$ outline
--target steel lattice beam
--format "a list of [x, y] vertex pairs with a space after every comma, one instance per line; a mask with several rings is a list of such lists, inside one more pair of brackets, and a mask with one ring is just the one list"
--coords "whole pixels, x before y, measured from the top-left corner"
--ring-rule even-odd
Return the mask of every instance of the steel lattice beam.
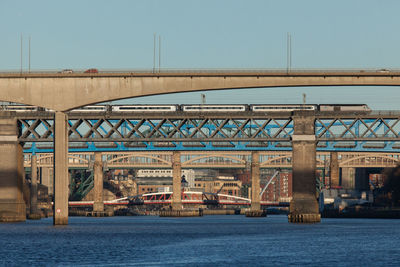
[[[69, 114], [69, 131], [70, 151], [94, 151], [99, 150], [103, 151], [156, 150], [291, 150], [291, 137], [293, 133], [293, 121], [290, 113], [274, 114], [263, 114], [252, 112], [235, 113], [189, 114], [181, 112], [177, 112], [173, 114], [136, 114], [114, 113], [78, 114]], [[400, 151], [400, 113], [395, 112], [360, 114], [338, 113], [322, 113], [316, 113], [315, 122], [315, 132], [318, 151], [382, 151], [393, 152]], [[53, 116], [49, 113], [18, 114], [18, 120], [21, 131], [18, 139], [24, 143], [26, 152], [31, 151], [51, 152], [52, 148], [54, 125]]]

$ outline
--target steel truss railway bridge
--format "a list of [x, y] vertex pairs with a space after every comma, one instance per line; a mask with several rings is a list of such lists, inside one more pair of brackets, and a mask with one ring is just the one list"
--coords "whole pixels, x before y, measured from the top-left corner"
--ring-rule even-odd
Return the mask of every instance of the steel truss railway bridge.
[[[251, 151], [259, 151], [261, 168], [292, 168], [291, 140], [294, 132], [294, 124], [291, 112], [281, 113], [259, 114], [259, 112], [233, 113], [218, 113], [188, 114], [183, 112], [169, 113], [153, 113], [141, 114], [133, 113], [97, 112], [87, 113], [72, 113], [69, 117], [69, 147], [68, 166], [76, 168], [84, 168], [94, 163], [94, 152], [101, 152], [103, 164], [107, 168], [172, 168], [172, 151], [181, 151], [182, 168], [249, 168], [251, 160]], [[314, 127], [317, 153], [316, 166], [322, 168], [330, 165], [331, 152], [338, 152], [338, 167], [394, 167], [399, 163], [400, 149], [400, 112], [368, 112], [356, 114], [345, 112], [320, 112], [315, 114]], [[31, 154], [37, 154], [37, 164], [41, 167], [53, 167], [53, 159], [54, 115], [49, 112], [19, 112], [17, 116], [20, 127], [19, 141], [24, 143], [25, 158], [24, 163], [25, 167], [31, 167]]]
[[[293, 199], [290, 205], [289, 222], [318, 222], [320, 217], [315, 196], [315, 170], [317, 166], [317, 152], [333, 152], [330, 158], [339, 158], [336, 152], [377, 152], [398, 153], [400, 145], [399, 113], [362, 113], [358, 114], [309, 112], [301, 111], [284, 114], [263, 113], [219, 114], [200, 113], [193, 115], [186, 115], [178, 112], [171, 115], [161, 114], [144, 115], [122, 114], [72, 115], [68, 111], [82, 106], [127, 98], [170, 93], [233, 89], [304, 86], [400, 86], [400, 71], [357, 70], [347, 71], [245, 71], [184, 71], [157, 72], [89, 73], [60, 74], [56, 73], [0, 73], [0, 100], [42, 107], [56, 112], [39, 114], [18, 114], [10, 112], [0, 112], [0, 172], [2, 179], [0, 190], [0, 220], [16, 221], [25, 220], [25, 207], [21, 193], [23, 158], [23, 151], [33, 154], [32, 169], [37, 168], [37, 158], [40, 153], [54, 151], [54, 224], [68, 224], [68, 152], [94, 152], [94, 186], [96, 190], [94, 209], [102, 209], [104, 205], [100, 191], [103, 172], [103, 152], [152, 152], [161, 151], [173, 153], [169, 162], [173, 170], [173, 192], [181, 192], [180, 182], [183, 154], [189, 151], [214, 152], [251, 152], [250, 168], [252, 175], [252, 210], [260, 210], [259, 187], [259, 165], [265, 163], [262, 153], [269, 151], [292, 151], [291, 161], [293, 172]], [[182, 201], [179, 194], [173, 194], [172, 210], [180, 210]], [[390, 160], [391, 156], [381, 156]]]
[[[93, 113], [69, 114], [68, 124], [69, 152], [90, 152], [101, 151], [105, 152], [150, 151], [292, 151], [291, 143], [294, 132], [294, 121], [292, 113], [288, 112], [272, 113], [248, 112], [240, 113], [213, 113], [209, 112], [190, 114], [182, 112], [166, 113], [134, 113], [99, 112]], [[313, 126], [317, 151], [376, 152], [387, 152], [391, 153], [400, 152], [400, 112], [317, 112], [312, 114]], [[16, 116], [20, 129], [18, 140], [24, 144], [24, 153], [44, 153], [53, 152], [53, 144], [55, 132], [54, 113], [48, 112], [18, 112]]]
[[[81, 113], [69, 113], [68, 127], [69, 151], [66, 161], [69, 168], [94, 168], [94, 191], [100, 200], [102, 176], [104, 169], [139, 168], [173, 168], [173, 187], [176, 192], [180, 190], [180, 168], [248, 168], [252, 174], [252, 192], [256, 192], [251, 202], [259, 210], [263, 202], [257, 197], [259, 190], [259, 172], [261, 168], [292, 168], [296, 162], [293, 157], [292, 145], [296, 143], [303, 147], [311, 144], [311, 150], [303, 155], [302, 167], [312, 165], [305, 176], [314, 176], [313, 170], [317, 168], [330, 169], [331, 182], [339, 182], [339, 168], [376, 167], [396, 167], [400, 158], [400, 113], [396, 112], [298, 112], [262, 113], [249, 111], [244, 113], [213, 113], [207, 112], [192, 114], [182, 112], [168, 113], [148, 113], [144, 114], [107, 112]], [[54, 135], [54, 115], [48, 112], [36, 112], [24, 113], [18, 112], [17, 119], [20, 130], [18, 138], [25, 149], [24, 166], [51, 168], [54, 163], [54, 155], [52, 146]], [[173, 195], [172, 205], [182, 205], [185, 201]], [[163, 203], [171, 203], [164, 198]]]

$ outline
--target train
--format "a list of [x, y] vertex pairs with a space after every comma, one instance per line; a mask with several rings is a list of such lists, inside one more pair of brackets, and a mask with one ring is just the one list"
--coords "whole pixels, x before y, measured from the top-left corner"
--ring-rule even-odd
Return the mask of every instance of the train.
[[[371, 111], [367, 104], [253, 104], [249, 105], [245, 104], [219, 105], [208, 104], [172, 105], [163, 105], [90, 105], [82, 107], [69, 111], [71, 113], [82, 113], [105, 112], [128, 112], [133, 113], [137, 112], [144, 113], [152, 112], [156, 113], [173, 112], [181, 111], [189, 113], [196, 112], [244, 112], [248, 111], [257, 112], [291, 112], [299, 110], [320, 111], [327, 112], [331, 111], [352, 112], [367, 112]], [[17, 105], [6, 105], [2, 106], [2, 109], [7, 111], [24, 112], [49, 111], [51, 112], [51, 110], [35, 106], [21, 105]]]

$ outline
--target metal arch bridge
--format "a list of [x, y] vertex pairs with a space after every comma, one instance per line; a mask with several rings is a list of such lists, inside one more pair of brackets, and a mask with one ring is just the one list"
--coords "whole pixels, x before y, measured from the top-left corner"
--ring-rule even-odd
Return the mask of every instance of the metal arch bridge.
[[[207, 168], [250, 168], [251, 160], [251, 151], [183, 151], [181, 154], [181, 167], [186, 169]], [[152, 168], [161, 169], [168, 169], [172, 168], [172, 151], [156, 152], [135, 152], [129, 151], [127, 152], [102, 152], [102, 158], [104, 169]], [[364, 152], [338, 152], [338, 167], [353, 167], [358, 168], [379, 167], [383, 168], [388, 167], [396, 167], [400, 161], [400, 153]], [[292, 151], [262, 151], [259, 153], [260, 168], [292, 168]], [[69, 168], [85, 169], [91, 169], [94, 163], [94, 152], [69, 153], [68, 158], [68, 164]], [[41, 153], [37, 155], [37, 167], [53, 168], [53, 153]], [[330, 165], [331, 152], [317, 152], [316, 164], [318, 168], [326, 168]], [[24, 168], [31, 168], [32, 154], [24, 153]]]
[[[238, 205], [247, 206], [251, 205], [251, 199], [235, 196], [217, 193], [202, 192], [190, 191], [183, 191], [182, 194], [182, 204], [189, 204], [212, 205]], [[172, 204], [172, 198], [173, 192], [158, 192], [156, 193], [150, 193], [122, 198], [109, 201], [104, 201], [104, 205], [145, 205], [168, 204]], [[69, 206], [92, 206], [95, 201], [69, 201]], [[266, 206], [288, 206], [288, 202], [281, 202], [261, 201], [261, 205]]]
[[[207, 151], [291, 151], [291, 140], [294, 130], [293, 118], [291, 112], [275, 113], [249, 112], [239, 113], [205, 113], [188, 114], [183, 112], [146, 114], [109, 112], [99, 113], [69, 113], [69, 152], [116, 151]], [[400, 111], [391, 112], [350, 113], [340, 112], [320, 112], [315, 114], [315, 133], [317, 144], [317, 151], [389, 152], [400, 152]], [[54, 115], [50, 112], [17, 113], [17, 119], [20, 126], [19, 141], [24, 144], [24, 152], [29, 153], [53, 152], [54, 123]]]

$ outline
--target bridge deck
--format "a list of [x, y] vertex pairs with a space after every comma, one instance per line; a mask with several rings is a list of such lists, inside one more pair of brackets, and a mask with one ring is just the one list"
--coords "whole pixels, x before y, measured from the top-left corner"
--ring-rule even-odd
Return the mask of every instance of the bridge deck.
[[320, 77], [330, 76], [400, 76], [400, 70], [394, 69], [389, 70], [383, 69], [331, 69], [327, 70], [321, 69], [292, 69], [289, 71], [285, 69], [171, 69], [151, 70], [145, 69], [123, 70], [99, 70], [98, 73], [85, 73], [84, 70], [77, 69], [70, 73], [62, 73], [62, 71], [48, 70], [35, 70], [28, 73], [27, 72], [13, 71], [0, 71], [0, 78], [53, 78], [76, 77], [151, 77], [155, 76], [172, 77], [198, 77], [202, 76], [207, 77], [214, 77], [235, 76], [239, 77], [244, 76], [322, 76]]

